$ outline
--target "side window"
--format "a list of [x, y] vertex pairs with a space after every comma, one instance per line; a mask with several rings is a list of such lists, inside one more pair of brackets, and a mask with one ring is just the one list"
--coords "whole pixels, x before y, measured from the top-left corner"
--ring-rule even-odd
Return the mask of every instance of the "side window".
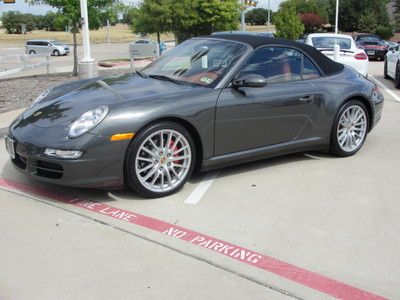
[[301, 80], [302, 64], [302, 53], [294, 49], [282, 47], [264, 47], [255, 50], [254, 52], [245, 64], [239, 76], [250, 74], [258, 74], [265, 77], [269, 83], [293, 81], [294, 80]]
[[313, 79], [321, 77], [321, 75], [319, 71], [315, 66], [310, 60], [310, 59], [305, 56], [303, 56], [303, 79], [305, 80], [309, 79]]

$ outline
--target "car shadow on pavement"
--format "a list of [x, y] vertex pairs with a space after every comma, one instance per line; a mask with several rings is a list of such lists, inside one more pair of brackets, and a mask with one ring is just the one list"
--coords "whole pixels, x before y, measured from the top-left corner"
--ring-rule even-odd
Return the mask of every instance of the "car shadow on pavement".
[[[75, 187], [68, 187], [50, 183], [41, 182], [28, 177], [18, 172], [9, 160], [4, 166], [2, 172], [2, 178], [22, 183], [56, 194], [68, 197], [72, 199], [78, 198], [103, 203], [114, 202], [120, 199], [129, 200], [155, 200], [159, 199], [166, 200], [171, 197], [177, 197], [173, 195], [161, 198], [146, 198], [133, 191], [126, 188], [114, 190], [106, 189], [79, 188]], [[260, 160], [224, 168], [220, 170], [218, 177], [241, 176], [248, 174], [254, 171], [290, 164], [296, 164], [305, 161], [334, 158], [333, 156], [320, 152], [308, 152], [306, 153], [299, 153]], [[189, 188], [196, 187], [202, 180], [207, 172], [196, 172], [188, 182], [190, 187], [186, 184], [183, 189], [187, 192]], [[47, 200], [55, 201], [53, 198]], [[179, 194], [185, 191], [178, 191]]]
[[319, 159], [323, 159], [319, 157], [324, 157], [325, 154], [320, 152], [316, 152], [312, 155], [305, 155], [309, 153], [300, 153], [290, 154], [282, 156], [264, 159], [252, 162], [242, 164], [225, 168], [222, 171], [218, 177], [226, 177], [238, 175], [244, 175], [251, 172], [269, 168], [271, 168], [288, 164], [295, 164], [304, 161], [310, 161]]

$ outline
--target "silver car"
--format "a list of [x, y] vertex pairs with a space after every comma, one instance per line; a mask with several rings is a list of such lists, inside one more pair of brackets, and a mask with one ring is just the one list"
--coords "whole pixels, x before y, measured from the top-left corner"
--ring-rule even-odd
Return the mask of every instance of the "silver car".
[[26, 43], [26, 54], [34, 55], [35, 54], [47, 54], [49, 53], [54, 56], [67, 55], [70, 51], [68, 46], [58, 41], [54, 40], [28, 40]]

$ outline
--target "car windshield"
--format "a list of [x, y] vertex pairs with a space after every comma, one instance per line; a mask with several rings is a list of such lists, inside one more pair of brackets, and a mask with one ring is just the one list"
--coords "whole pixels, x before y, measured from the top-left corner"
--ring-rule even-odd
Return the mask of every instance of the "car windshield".
[[338, 44], [340, 47], [340, 49], [351, 49], [351, 40], [350, 38], [334, 37], [313, 37], [312, 39], [312, 43], [315, 48], [331, 48], [333, 49], [335, 44]]
[[246, 46], [242, 44], [234, 42], [208, 39], [192, 39], [184, 42], [156, 60], [141, 72], [148, 76], [157, 75], [157, 78], [167, 77], [179, 82], [183, 82], [212, 87], [230, 68], [242, 56], [246, 50]]
[[61, 42], [57, 41], [52, 41], [50, 42], [54, 45], [61, 46], [63, 45]]
[[379, 38], [375, 36], [360, 36], [356, 38], [358, 39], [356, 40], [361, 41], [379, 41]]

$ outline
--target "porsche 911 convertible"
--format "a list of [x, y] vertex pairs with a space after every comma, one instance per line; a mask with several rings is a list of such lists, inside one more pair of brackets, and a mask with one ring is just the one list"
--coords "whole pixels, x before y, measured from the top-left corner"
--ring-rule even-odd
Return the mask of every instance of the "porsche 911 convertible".
[[368, 134], [381, 118], [383, 97], [377, 86], [351, 68], [333, 61], [312, 47], [283, 39], [234, 34], [193, 38], [184, 42], [139, 72], [106, 78], [101, 77], [64, 84], [46, 91], [11, 124], [5, 140], [12, 162], [18, 170], [36, 179], [61, 185], [115, 189], [126, 186], [146, 197], [166, 196], [179, 190], [190, 177], [194, 170], [204, 171], [290, 153], [312, 150], [328, 151], [337, 156], [351, 156], [362, 147]]

